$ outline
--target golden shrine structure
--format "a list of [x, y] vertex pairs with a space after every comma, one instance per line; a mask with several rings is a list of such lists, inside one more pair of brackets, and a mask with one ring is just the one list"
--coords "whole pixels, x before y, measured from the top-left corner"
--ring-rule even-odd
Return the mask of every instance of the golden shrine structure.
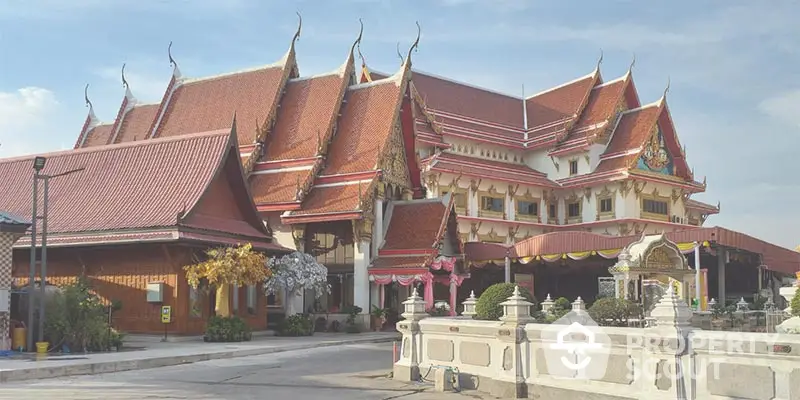
[[266, 227], [266, 234], [276, 246], [310, 253], [328, 268], [332, 293], [324, 298], [271, 296], [268, 304], [277, 312], [289, 302], [314, 312], [337, 313], [349, 305], [360, 306], [365, 316], [373, 306], [398, 309], [413, 287], [421, 285], [428, 308], [441, 299], [453, 312], [472, 289], [478, 294], [489, 284], [505, 280], [527, 286], [537, 295], [595, 298], [611, 277], [609, 271], [624, 248], [644, 235], [663, 234], [684, 254], [699, 250], [708, 296], [725, 298], [769, 287], [784, 274], [800, 269], [800, 254], [724, 228], [702, 228], [707, 218], [721, 209], [692, 198], [706, 189], [706, 179], [697, 180], [677, 135], [667, 101], [668, 87], [656, 101], [641, 103], [633, 78], [634, 63], [620, 76], [606, 81], [601, 74], [602, 55], [587, 75], [531, 95], [512, 96], [412, 69], [412, 54], [419, 45], [419, 35], [405, 54], [397, 71], [386, 73], [370, 71], [360, 50], [363, 27], [354, 26], [354, 41], [342, 48], [343, 61], [333, 64], [330, 73], [302, 77], [295, 57], [302, 30], [302, 19], [284, 54], [265, 66], [197, 79], [183, 75], [169, 49], [172, 77], [159, 104], [139, 103], [123, 74], [124, 94], [116, 117], [106, 123], [98, 119], [91, 108], [74, 147], [77, 153], [86, 148], [128, 146], [217, 130], [233, 131], [249, 198], [243, 201], [237, 193], [220, 194], [215, 201], [254, 205]]

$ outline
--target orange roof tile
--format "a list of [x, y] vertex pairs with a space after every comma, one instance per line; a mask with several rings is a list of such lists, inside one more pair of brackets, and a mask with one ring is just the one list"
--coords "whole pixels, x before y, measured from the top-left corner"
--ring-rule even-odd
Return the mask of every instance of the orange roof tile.
[[408, 250], [421, 249], [430, 250], [439, 240], [442, 224], [448, 216], [449, 209], [447, 204], [443, 203], [441, 199], [428, 199], [424, 200], [402, 201], [390, 202], [386, 215], [391, 217], [388, 223], [385, 241], [381, 249], [389, 250], [410, 249]]
[[529, 129], [556, 122], [563, 119], [567, 119], [580, 112], [581, 106], [595, 84], [599, 75], [593, 74], [574, 81], [530, 97], [525, 100], [525, 106], [527, 110], [527, 125]]
[[603, 122], [609, 119], [614, 114], [616, 107], [623, 95], [628, 81], [624, 78], [592, 89], [587, 103], [579, 119], [575, 124], [575, 128], [579, 128]]
[[321, 175], [331, 175], [360, 172], [374, 170], [383, 148], [393, 131], [393, 126], [401, 97], [401, 87], [394, 79], [372, 82], [351, 87], [347, 91], [343, 108], [337, 131], [330, 146], [327, 158], [328, 162]]
[[655, 125], [662, 109], [658, 104], [653, 104], [636, 109], [627, 111], [622, 114], [603, 155], [600, 158], [600, 162], [594, 172], [601, 172], [627, 168], [639, 157], [639, 152], [607, 158], [606, 156], [635, 150], [641, 148], [650, 136], [652, 129]]
[[[523, 128], [522, 99], [487, 90], [415, 70], [412, 76], [414, 84], [427, 105], [432, 109], [497, 124], [519, 128]], [[375, 72], [372, 79], [376, 77]]]
[[254, 200], [256, 204], [278, 203], [296, 201], [295, 197], [297, 190], [297, 184], [298, 180], [302, 184], [311, 170], [299, 170], [301, 171], [275, 172], [266, 174], [260, 173], [252, 173], [249, 178], [251, 191]]
[[304, 158], [315, 156], [319, 138], [325, 141], [325, 136], [331, 124], [337, 116], [336, 114], [342, 102], [343, 87], [350, 78], [336, 73], [328, 75], [310, 78], [303, 78], [289, 81], [280, 103], [280, 110], [274, 127], [269, 135], [264, 159], [271, 161]]
[[110, 139], [112, 132], [113, 124], [103, 124], [90, 129], [86, 134], [86, 138], [84, 142], [81, 147], [83, 148], [106, 145]]
[[[82, 171], [52, 179], [49, 190], [49, 215], [48, 230], [50, 234], [86, 232], [106, 232], [135, 229], [174, 227], [178, 225], [178, 215], [189, 210], [198, 202], [215, 175], [230, 147], [230, 131], [221, 131], [160, 140], [153, 140], [44, 154], [48, 161], [42, 173], [55, 174], [79, 168], [86, 168]], [[0, 209], [19, 215], [31, 215], [30, 189], [32, 182], [31, 166], [34, 155], [0, 160], [0, 178], [8, 185], [0, 199]]]
[[303, 202], [302, 210], [292, 212], [292, 215], [324, 214], [333, 213], [358, 212], [359, 202], [359, 192], [361, 192], [362, 196], [366, 194], [370, 187], [369, 183], [364, 182], [360, 184], [351, 184], [331, 186], [317, 186], [313, 187]]
[[115, 143], [120, 143], [148, 139], [150, 132], [147, 131], [150, 128], [159, 108], [159, 104], [149, 104], [147, 105], [137, 105], [123, 114], [119, 129], [115, 139]]
[[275, 103], [284, 73], [283, 66], [271, 66], [260, 69], [224, 75], [216, 77], [187, 81], [176, 88], [170, 99], [156, 133], [155, 137], [168, 137], [190, 133], [230, 128], [234, 114], [236, 114], [238, 123], [237, 134], [240, 145], [250, 144], [254, 141], [257, 128], [256, 123], [264, 123]]
[[660, 113], [661, 109], [657, 104], [653, 104], [637, 109], [628, 111], [622, 114], [618, 124], [614, 130], [611, 139], [604, 153], [605, 154], [611, 154], [635, 149], [641, 147], [649, 137]]
[[526, 165], [509, 163], [484, 159], [445, 152], [443, 152], [427, 160], [429, 164], [435, 162], [430, 170], [438, 170], [462, 173], [467, 176], [484, 176], [506, 181], [521, 182], [534, 185], [551, 186], [558, 186], [555, 182], [547, 178], [546, 174], [533, 169]]

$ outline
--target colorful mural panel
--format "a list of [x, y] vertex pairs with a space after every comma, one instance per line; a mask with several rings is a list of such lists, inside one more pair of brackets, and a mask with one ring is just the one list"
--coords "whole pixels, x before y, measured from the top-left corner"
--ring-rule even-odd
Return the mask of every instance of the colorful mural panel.
[[637, 163], [637, 168], [645, 171], [658, 173], [672, 175], [674, 170], [673, 160], [666, 148], [662, 132], [660, 126], [656, 125], [655, 130], [646, 144], [643, 152]]

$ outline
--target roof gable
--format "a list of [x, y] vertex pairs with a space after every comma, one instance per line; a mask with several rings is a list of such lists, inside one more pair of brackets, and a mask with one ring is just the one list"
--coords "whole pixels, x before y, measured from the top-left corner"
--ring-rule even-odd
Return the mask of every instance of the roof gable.
[[527, 118], [527, 129], [534, 129], [575, 118], [580, 114], [593, 88], [600, 78], [599, 72], [595, 71], [591, 74], [565, 84], [534, 95], [525, 99], [525, 106]]
[[[175, 139], [144, 141], [134, 143], [94, 147], [72, 151], [43, 154], [48, 159], [43, 173], [56, 174], [78, 168], [85, 170], [53, 179], [50, 185], [49, 202], [49, 233], [56, 235], [61, 233], [111, 231], [176, 226], [180, 215], [199, 199], [209, 184], [227, 151], [231, 136], [229, 130], [191, 135]], [[30, 188], [32, 181], [31, 167], [33, 156], [0, 160], [0, 177], [8, 185], [4, 196], [0, 198], [0, 208], [19, 215], [31, 214]], [[181, 182], [180, 190], [176, 190], [175, 182]]]
[[267, 120], [281, 91], [285, 76], [284, 69], [281, 65], [196, 80], [179, 81], [169, 97], [159, 123], [155, 127], [154, 137], [168, 137], [190, 133], [230, 128], [230, 117], [236, 113], [239, 120], [239, 145], [253, 144], [259, 123]]
[[113, 124], [101, 124], [89, 129], [85, 134], [85, 139], [75, 148], [85, 148], [106, 145], [110, 139], [112, 134], [113, 128]]
[[159, 104], [149, 104], [145, 105], [136, 105], [122, 114], [118, 129], [112, 143], [122, 143], [147, 139], [149, 135], [149, 129], [152, 125], [159, 109]]
[[443, 198], [402, 201], [390, 201], [387, 207], [384, 240], [378, 253], [404, 250], [410, 255], [433, 250], [438, 250], [438, 245], [444, 238], [450, 216], [454, 212], [450, 195]]

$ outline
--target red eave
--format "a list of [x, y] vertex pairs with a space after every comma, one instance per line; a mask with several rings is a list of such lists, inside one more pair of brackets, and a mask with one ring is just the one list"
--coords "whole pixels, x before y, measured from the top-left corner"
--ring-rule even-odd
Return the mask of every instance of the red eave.
[[362, 181], [371, 180], [382, 175], [382, 171], [378, 170], [374, 171], [367, 171], [352, 173], [333, 175], [323, 175], [318, 177], [314, 182], [315, 186], [356, 181]]
[[351, 212], [325, 213], [315, 214], [286, 215], [282, 215], [281, 218], [282, 223], [287, 224], [295, 224], [308, 223], [323, 222], [362, 219], [362, 211], [353, 211]]
[[275, 170], [284, 168], [301, 167], [309, 167], [314, 165], [321, 157], [312, 157], [308, 158], [284, 160], [264, 161], [256, 162], [252, 171], [258, 171]]
[[381, 256], [427, 256], [439, 254], [437, 249], [380, 249], [378, 255]]

